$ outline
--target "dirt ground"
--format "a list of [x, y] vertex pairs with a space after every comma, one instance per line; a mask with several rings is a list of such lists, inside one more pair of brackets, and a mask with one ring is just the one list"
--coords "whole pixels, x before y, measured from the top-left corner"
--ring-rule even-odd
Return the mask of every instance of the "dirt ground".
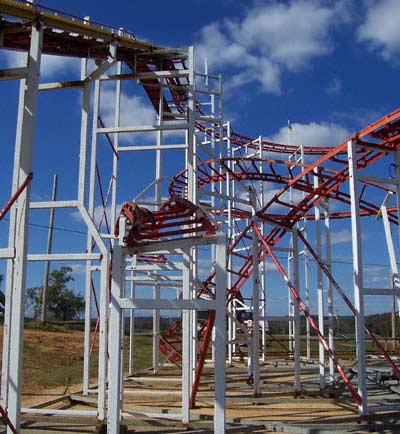
[[[66, 390], [72, 385], [81, 382], [83, 362], [83, 345], [84, 333], [79, 331], [69, 331], [57, 332], [26, 329], [24, 343], [23, 384], [23, 394], [25, 395], [39, 392], [45, 389], [57, 387]], [[95, 374], [95, 369], [97, 365], [97, 343], [93, 351], [92, 375]], [[2, 348], [3, 334], [3, 328], [1, 325], [0, 330], [0, 348]]]

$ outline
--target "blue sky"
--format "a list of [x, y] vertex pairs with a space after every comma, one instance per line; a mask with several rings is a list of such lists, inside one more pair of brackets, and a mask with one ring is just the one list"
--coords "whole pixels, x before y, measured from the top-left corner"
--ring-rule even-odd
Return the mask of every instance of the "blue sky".
[[[200, 70], [204, 57], [208, 57], [209, 69], [224, 76], [224, 101], [225, 120], [232, 120], [235, 130], [254, 137], [262, 135], [278, 142], [287, 142], [287, 119], [291, 120], [293, 128], [292, 142], [310, 145], [335, 145], [376, 119], [398, 107], [400, 65], [398, 59], [400, 53], [399, 0], [340, 0], [336, 1], [306, 0], [278, 1], [188, 0], [171, 3], [154, 0], [150, 6], [144, 2], [116, 1], [111, 3], [88, 0], [81, 2], [41, 0], [41, 4], [83, 16], [89, 15], [93, 20], [132, 31], [138, 37], [168, 47], [196, 46]], [[60, 199], [74, 198], [75, 193], [77, 152], [79, 140], [79, 91], [40, 94], [34, 167], [33, 198], [49, 199], [53, 172], [60, 176]], [[0, 203], [4, 203], [9, 193], [12, 162], [11, 145], [14, 141], [18, 83], [0, 82], [0, 108], [2, 112], [2, 153], [0, 181], [7, 188], [0, 191]], [[375, 223], [370, 219], [364, 223], [367, 233], [365, 237], [365, 261], [369, 266], [366, 276], [372, 286], [387, 284], [388, 260], [384, 245], [376, 246], [376, 238], [382, 239], [381, 223]], [[56, 225], [68, 231], [58, 231], [55, 242], [55, 251], [84, 251], [83, 225], [69, 212], [57, 212]], [[78, 78], [79, 61], [55, 58], [44, 60], [42, 81]], [[147, 122], [155, 117], [141, 90], [127, 88], [124, 94], [126, 112], [134, 113], [138, 122]], [[339, 261], [350, 261], [350, 224], [333, 222], [335, 235], [334, 256]], [[286, 313], [286, 303], [281, 301], [287, 294], [275, 272], [270, 271], [273, 293], [272, 313]], [[128, 157], [120, 172], [125, 181], [119, 197], [121, 202], [137, 193], [138, 185], [132, 182], [132, 162]], [[33, 226], [30, 245], [33, 252], [44, 248], [47, 229]], [[140, 166], [142, 188], [152, 180], [151, 157], [143, 156]], [[31, 264], [28, 286], [40, 285], [42, 277], [42, 266]], [[338, 264], [334, 266], [343, 284], [349, 285], [350, 265]], [[105, 144], [101, 151], [104, 163], [102, 167], [106, 185], [111, 159]], [[16, 55], [0, 52], [0, 66], [10, 66], [19, 62]], [[44, 212], [32, 216], [33, 224], [46, 224], [48, 215]], [[383, 304], [369, 303], [369, 310], [389, 310], [389, 299]], [[170, 158], [165, 170], [172, 175], [180, 169]], [[5, 222], [0, 227], [0, 247], [6, 247]], [[101, 112], [105, 119], [111, 116], [112, 106], [105, 103]], [[75, 265], [77, 286], [82, 287], [81, 269]]]

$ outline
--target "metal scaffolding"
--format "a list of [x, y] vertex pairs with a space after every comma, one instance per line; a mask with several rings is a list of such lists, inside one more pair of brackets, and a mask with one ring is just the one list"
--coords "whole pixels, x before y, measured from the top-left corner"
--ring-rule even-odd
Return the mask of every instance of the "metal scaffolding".
[[[391, 296], [394, 313], [399, 304], [399, 279], [391, 226], [398, 225], [400, 158], [400, 109], [388, 114], [336, 147], [298, 146], [272, 143], [259, 136], [256, 140], [234, 132], [223, 116], [222, 76], [209, 74], [207, 63], [202, 71], [196, 66], [194, 48], [169, 49], [140, 41], [126, 31], [92, 23], [88, 17], [81, 20], [23, 1], [0, 0], [2, 48], [28, 52], [25, 66], [0, 71], [1, 80], [20, 80], [11, 198], [0, 213], [0, 220], [9, 212], [8, 248], [0, 249], [0, 259], [7, 260], [1, 393], [1, 404], [7, 416], [8, 432], [19, 431], [21, 414], [95, 416], [113, 434], [119, 432], [121, 422], [147, 413], [124, 410], [124, 351], [129, 350], [128, 378], [135, 373], [135, 316], [138, 310], [150, 312], [153, 318], [152, 341], [152, 372], [157, 375], [166, 363], [182, 366], [182, 412], [169, 416], [190, 424], [205, 364], [211, 362], [215, 370], [214, 431], [224, 434], [226, 425], [225, 408], [226, 366], [242, 361], [248, 365], [248, 384], [256, 397], [267, 387], [260, 380], [260, 367], [269, 360], [268, 341], [274, 337], [267, 333], [272, 288], [266, 264], [269, 259], [282, 278], [287, 290], [289, 329], [287, 358], [293, 360], [294, 394], [302, 392], [301, 361], [313, 361], [311, 331], [318, 341], [319, 384], [322, 392], [342, 381], [362, 414], [399, 408], [399, 404], [368, 403], [368, 370], [366, 354], [366, 337], [371, 340], [397, 379], [400, 372], [388, 351], [365, 323], [365, 296]], [[85, 314], [83, 394], [97, 396], [97, 410], [62, 410], [21, 408], [22, 355], [24, 335], [24, 305], [28, 262], [81, 261], [85, 266]], [[81, 93], [79, 152], [76, 196], [66, 200], [33, 201], [31, 196], [34, 148], [39, 91], [53, 92], [78, 88]], [[87, 230], [86, 245], [81, 251], [56, 253], [35, 251], [28, 245], [30, 216], [39, 210], [76, 210]], [[391, 270], [391, 288], [368, 288], [363, 278], [362, 218], [369, 215], [382, 219]], [[356, 382], [341, 362], [335, 344], [334, 299], [339, 297], [355, 319], [357, 356]], [[332, 263], [332, 221], [351, 222], [353, 296], [348, 295], [338, 283]], [[68, 55], [81, 59], [80, 80], [50, 83], [40, 83], [41, 54]], [[122, 86], [130, 86], [147, 96], [156, 114], [154, 124], [122, 124]], [[153, 157], [150, 184], [131, 172], [129, 181], [135, 181], [135, 197], [126, 198], [120, 211], [121, 187], [127, 182], [120, 173], [124, 161], [132, 154], [138, 161], [143, 152]], [[108, 126], [101, 113], [105, 85], [112, 88], [113, 122]], [[95, 338], [99, 343], [97, 387], [90, 387], [90, 368]], [[167, 332], [160, 332], [160, 318], [163, 311], [173, 312], [175, 321]], [[395, 166], [395, 178], [372, 175], [366, 169]], [[106, 191], [101, 180], [100, 162], [109, 168], [110, 180]], [[108, 162], [99, 156], [103, 142], [109, 147]], [[170, 174], [171, 152], [181, 172]], [[276, 252], [288, 254], [288, 266], [285, 270]], [[206, 260], [208, 276], [201, 277], [200, 262]], [[305, 351], [302, 347], [301, 324], [306, 323]], [[317, 321], [309, 301], [316, 295]], [[316, 272], [315, 292], [311, 280], [311, 266]], [[92, 314], [95, 309], [97, 324], [92, 331]], [[396, 198], [395, 206], [388, 206], [392, 195]], [[128, 345], [124, 339], [125, 328], [129, 331]], [[340, 203], [340, 212], [330, 205]], [[165, 296], [165, 287], [175, 294]], [[99, 220], [95, 209], [101, 209]]]

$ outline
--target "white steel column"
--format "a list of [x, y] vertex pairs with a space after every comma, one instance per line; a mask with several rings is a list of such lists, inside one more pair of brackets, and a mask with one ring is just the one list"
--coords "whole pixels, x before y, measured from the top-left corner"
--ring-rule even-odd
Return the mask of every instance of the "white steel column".
[[[301, 388], [300, 379], [300, 373], [301, 369], [300, 364], [300, 358], [301, 354], [300, 349], [300, 307], [298, 303], [294, 300], [293, 324], [294, 340], [294, 392], [296, 393], [300, 392]], [[293, 268], [292, 272], [293, 284], [295, 288], [299, 291], [299, 254], [298, 237], [297, 230], [292, 231], [293, 249]]]
[[[265, 258], [260, 265], [260, 279], [261, 307], [261, 318], [262, 316], [261, 325], [262, 334], [261, 341], [261, 347], [262, 351], [261, 354], [262, 362], [266, 364], [266, 346], [267, 342], [266, 329], [266, 319], [267, 311], [266, 304], [267, 306], [266, 297], [267, 294], [266, 289], [266, 275]], [[263, 173], [263, 147], [262, 136], [259, 136], [259, 149], [258, 149], [260, 161], [259, 166], [260, 173]], [[264, 205], [264, 186], [263, 181], [260, 181], [260, 204], [262, 208]], [[264, 223], [262, 220], [260, 223], [260, 230], [261, 234], [264, 234]]]
[[252, 331], [251, 338], [252, 342], [251, 347], [251, 352], [249, 352], [252, 379], [253, 383], [253, 391], [254, 395], [258, 395], [259, 391], [259, 346], [260, 342], [259, 325], [259, 266], [259, 243], [258, 236], [255, 230], [257, 223], [256, 215], [257, 197], [257, 193], [254, 189], [250, 187], [249, 192], [249, 199], [252, 206], [252, 221], [253, 225], [252, 244], [252, 265], [253, 269], [252, 280], [253, 289], [252, 293], [253, 301], [253, 306]]
[[[253, 391], [254, 395], [258, 395], [259, 391], [259, 347], [260, 342], [259, 325], [260, 324], [259, 315], [259, 254], [258, 237], [253, 228], [253, 243], [252, 247], [253, 259], [253, 318], [252, 322], [253, 326], [252, 335], [252, 352], [250, 357], [252, 358], [251, 368], [252, 366]], [[255, 218], [253, 220], [253, 225], [257, 225]]]
[[[135, 310], [131, 309], [129, 312], [130, 317], [129, 326], [129, 360], [128, 375], [132, 375], [134, 371], [135, 348]], [[134, 273], [132, 270], [131, 275], [132, 279], [130, 283], [130, 297], [133, 301], [135, 297], [135, 283], [133, 279]]]
[[[83, 386], [83, 394], [86, 395], [89, 393], [90, 367], [90, 349], [91, 327], [92, 286], [92, 269], [91, 271], [92, 260], [86, 261], [85, 280], [85, 317], [84, 340]], [[97, 128], [97, 121], [99, 109], [99, 94], [100, 82], [96, 80], [95, 85], [93, 116], [93, 122], [91, 158], [91, 169], [89, 185], [89, 197], [88, 210], [89, 214], [93, 219], [94, 211], [95, 168], [96, 160], [97, 138], [96, 130]], [[82, 100], [82, 115], [81, 128], [87, 128], [86, 112], [90, 110], [90, 89], [90, 82], [84, 86]], [[92, 235], [88, 231], [86, 249], [87, 253], [91, 253], [93, 249], [92, 247], [93, 239]], [[85, 79], [87, 72], [87, 59], [82, 59], [81, 68], [81, 79]], [[87, 138], [87, 133], [83, 135]], [[87, 148], [87, 141], [85, 145]]]
[[397, 293], [400, 287], [400, 283], [393, 240], [391, 232], [390, 222], [389, 221], [386, 203], [391, 197], [391, 191], [387, 196], [380, 209], [380, 213], [383, 221], [385, 235], [389, 258], [391, 273], [391, 285], [393, 290], [392, 301], [392, 350], [395, 351], [396, 349], [396, 331], [395, 322], [396, 298], [397, 300], [397, 305], [399, 302], [399, 296], [395, 294]]
[[[182, 313], [182, 424], [188, 424], [190, 420], [190, 397], [192, 381], [191, 364], [191, 329], [190, 310], [183, 310]], [[190, 282], [190, 250], [185, 249], [183, 255], [183, 278], [182, 299], [191, 299]]]
[[[106, 417], [106, 402], [107, 398], [106, 394], [107, 380], [107, 364], [108, 353], [107, 349], [108, 339], [108, 332], [107, 328], [108, 322], [109, 294], [108, 282], [109, 280], [109, 274], [110, 254], [107, 252], [102, 252], [103, 256], [101, 262], [100, 287], [100, 299], [99, 308], [100, 312], [99, 331], [99, 351], [98, 374], [98, 418], [100, 421], [104, 421]], [[110, 354], [113, 354], [111, 350], [110, 348]], [[111, 330], [111, 323], [110, 326], [110, 331]]]
[[[14, 283], [14, 260], [10, 258], [7, 262], [6, 289], [5, 294], [5, 306], [3, 330], [2, 376], [1, 393], [1, 404], [6, 410], [8, 403], [9, 368], [10, 346], [10, 333], [12, 305], [12, 298]], [[13, 174], [12, 191], [16, 191], [19, 185], [20, 149], [22, 130], [22, 126], [24, 118], [26, 79], [20, 81], [18, 113], [16, 135], [16, 144], [14, 152], [14, 165]], [[10, 211], [9, 236], [8, 247], [14, 250], [16, 237], [17, 219], [17, 207], [13, 206]]]
[[[397, 212], [399, 217], [400, 215], [400, 149], [396, 149], [395, 158], [394, 156], [395, 162], [396, 184], [395, 189], [396, 187], [396, 198]], [[400, 318], [400, 298], [398, 295], [397, 300], [397, 304], [399, 315], [399, 320]], [[400, 225], [398, 225], [398, 239], [400, 242]]]
[[[229, 302], [228, 309], [229, 313], [228, 318], [228, 362], [231, 366], [233, 363], [233, 356], [235, 345], [232, 341], [236, 338], [236, 325], [234, 319], [236, 316], [234, 305], [234, 299]], [[232, 216], [232, 207], [233, 205], [231, 197], [233, 197], [232, 181], [230, 179], [230, 174], [226, 173], [226, 194], [228, 198], [227, 205], [227, 231], [229, 243], [233, 243], [233, 232], [234, 232]], [[226, 125], [227, 154], [228, 158], [232, 157], [232, 153], [230, 137], [230, 121]], [[232, 274], [228, 272], [227, 280], [228, 289], [232, 287]], [[228, 263], [227, 265], [228, 269], [232, 269], [232, 255], [228, 255]], [[229, 159], [228, 164], [229, 167], [232, 171], [232, 163]]]
[[214, 413], [214, 433], [225, 434], [226, 414], [226, 399], [225, 395], [226, 391], [226, 282], [226, 241], [225, 236], [220, 236], [217, 243], [216, 252], [216, 262], [215, 266], [216, 274], [216, 290], [215, 294], [216, 304], [215, 330], [214, 347], [216, 356], [214, 368], [215, 372], [215, 390]]
[[[16, 220], [18, 224], [16, 235], [14, 267], [15, 272], [13, 284], [11, 305], [12, 309], [10, 328], [9, 359], [10, 363], [9, 367], [8, 402], [8, 416], [18, 431], [20, 424], [21, 397], [23, 353], [24, 309], [28, 238], [28, 228], [30, 193], [30, 186], [28, 185], [18, 198], [16, 204]], [[37, 23], [32, 26], [31, 35], [31, 42], [28, 60], [28, 71], [24, 96], [20, 101], [23, 105], [23, 109], [19, 110], [21, 117], [18, 122], [18, 126], [21, 130], [17, 132], [16, 145], [16, 154], [20, 156], [15, 162], [14, 176], [18, 170], [18, 179], [16, 183], [27, 178], [32, 171], [32, 159], [39, 78], [43, 30], [41, 23]], [[11, 434], [11, 430], [8, 426], [7, 433]]]
[[[160, 309], [154, 309], [153, 312], [153, 360], [152, 358], [153, 364], [153, 372], [156, 373], [159, 369], [159, 353], [160, 331]], [[160, 284], [155, 284], [153, 291], [153, 298], [158, 301], [160, 298]]]
[[122, 323], [121, 318], [123, 314], [119, 301], [123, 294], [125, 263], [123, 249], [120, 245], [115, 245], [113, 253], [113, 266], [110, 311], [110, 324], [109, 347], [111, 356], [109, 362], [109, 366], [108, 411], [107, 430], [108, 434], [119, 434], [120, 430], [121, 412], [122, 408], [121, 395], [121, 381], [122, 373], [121, 369], [123, 345], [121, 338], [122, 328]]
[[356, 315], [356, 334], [358, 377], [358, 392], [361, 398], [361, 402], [359, 406], [359, 411], [361, 415], [367, 414], [366, 366], [365, 351], [364, 309], [363, 288], [362, 252], [361, 237], [361, 228], [359, 210], [358, 175], [355, 142], [349, 140], [348, 145], [349, 185], [351, 201], [351, 218], [352, 240], [353, 263], [354, 296]]
[[[324, 325], [324, 297], [323, 276], [321, 268], [317, 266], [317, 275], [318, 319], [318, 325], [320, 332], [323, 337], [325, 336]], [[317, 251], [318, 257], [322, 259], [322, 251], [321, 228], [321, 224], [320, 220], [321, 218], [320, 207], [318, 204], [315, 208], [316, 241]], [[325, 351], [323, 345], [320, 340], [319, 345], [319, 361], [320, 383], [320, 388], [322, 391], [325, 387]], [[318, 189], [319, 183], [318, 177], [316, 174], [314, 177], [314, 189]]]
[[[329, 346], [334, 354], [335, 349], [334, 330], [334, 314], [333, 291], [333, 287], [332, 283], [328, 278], [327, 304], [328, 302], [328, 336]], [[325, 237], [326, 259], [326, 265], [330, 273], [332, 273], [332, 263], [331, 242], [330, 219], [329, 201], [327, 198], [324, 204], [324, 215]], [[334, 384], [335, 380], [335, 368], [332, 356], [329, 359], [329, 382]]]
[[[159, 359], [160, 328], [160, 309], [154, 309], [153, 314], [153, 371], [157, 372], [160, 364]], [[156, 209], [159, 209], [162, 199], [162, 153], [160, 149], [156, 149], [155, 186], [155, 197]], [[162, 77], [159, 82], [160, 90], [160, 97], [158, 111], [157, 125], [162, 126], [164, 114], [163, 108], [164, 96], [164, 81]], [[157, 132], [157, 147], [160, 148], [163, 142], [163, 132], [161, 128]], [[154, 297], [156, 298], [160, 296], [160, 286], [155, 285], [154, 290]]]

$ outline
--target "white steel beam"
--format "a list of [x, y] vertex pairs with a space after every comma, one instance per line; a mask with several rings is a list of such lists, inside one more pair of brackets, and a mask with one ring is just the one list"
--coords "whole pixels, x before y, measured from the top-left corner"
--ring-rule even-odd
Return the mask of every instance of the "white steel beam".
[[[163, 299], [156, 300], [150, 299], [138, 299], [132, 300], [128, 298], [120, 298], [119, 301], [120, 306], [125, 309], [147, 309], [151, 310], [155, 309], [168, 310], [189, 310], [193, 309], [200, 310], [211, 310], [215, 309], [215, 300], [193, 299], [194, 300], [186, 299], [177, 300]], [[185, 283], [182, 287], [185, 288]]]
[[[16, 219], [18, 226], [16, 235], [14, 267], [15, 271], [13, 284], [11, 305], [12, 311], [10, 327], [9, 358], [10, 363], [8, 381], [8, 415], [14, 426], [19, 432], [20, 424], [23, 348], [24, 304], [25, 299], [28, 235], [28, 228], [30, 193], [30, 186], [28, 185], [19, 196], [16, 203]], [[25, 179], [32, 173], [32, 164], [33, 148], [40, 69], [43, 28], [40, 22], [31, 27], [31, 39], [28, 60], [28, 72], [24, 94], [20, 101], [23, 105], [18, 112], [22, 116], [17, 125], [21, 130], [17, 132], [16, 147], [16, 153], [20, 157], [14, 162], [18, 172], [18, 180]], [[8, 426], [7, 433], [11, 434], [12, 430]]]
[[120, 133], [148, 132], [163, 130], [166, 131], [172, 131], [187, 130], [188, 128], [187, 123], [181, 124], [177, 124], [173, 123], [173, 124], [154, 125], [129, 126], [123, 127], [116, 127], [100, 128], [97, 130], [99, 134]]
[[82, 261], [91, 259], [92, 260], [99, 260], [103, 257], [101, 253], [63, 253], [59, 254], [27, 254], [27, 261]]
[[215, 328], [214, 340], [215, 362], [214, 366], [215, 374], [215, 390], [214, 413], [214, 433], [225, 434], [226, 416], [226, 326], [226, 240], [225, 236], [221, 236], [217, 242], [216, 251], [216, 261], [215, 265], [216, 277], [216, 305]]
[[109, 351], [112, 356], [109, 360], [108, 393], [108, 409], [107, 430], [108, 434], [119, 434], [120, 430], [121, 413], [122, 409], [121, 394], [121, 379], [122, 375], [121, 368], [123, 345], [121, 340], [122, 322], [121, 318], [123, 317], [121, 307], [119, 301], [123, 295], [125, 265], [124, 261], [125, 255], [121, 246], [115, 245], [113, 255], [113, 271], [112, 276], [110, 313]]
[[[324, 306], [324, 293], [323, 274], [321, 268], [317, 266], [317, 289], [318, 317], [318, 327], [320, 332], [323, 337], [325, 336], [324, 323], [324, 315], [325, 311]], [[321, 212], [320, 207], [318, 204], [315, 208], [316, 241], [316, 249], [318, 257], [322, 259], [322, 248], [321, 225]], [[319, 342], [319, 362], [320, 384], [320, 388], [322, 391], [325, 387], [325, 350], [322, 342]], [[317, 189], [319, 185], [319, 180], [317, 174], [314, 177], [314, 189]]]
[[[298, 303], [294, 300], [293, 324], [294, 342], [294, 393], [299, 393], [301, 389], [301, 379], [300, 377], [301, 373], [300, 358], [301, 354], [300, 349], [300, 307]], [[299, 290], [300, 279], [299, 276], [299, 266], [298, 243], [298, 237], [297, 232], [295, 229], [292, 233], [293, 247], [293, 266], [292, 270], [293, 280], [293, 286]]]
[[359, 210], [358, 175], [356, 148], [354, 141], [349, 141], [348, 144], [349, 185], [351, 201], [351, 219], [352, 239], [354, 295], [356, 314], [356, 333], [358, 376], [358, 392], [361, 398], [361, 402], [359, 405], [359, 411], [361, 415], [366, 414], [367, 410], [366, 366], [364, 318], [363, 281], [362, 256], [361, 231], [361, 226]]

